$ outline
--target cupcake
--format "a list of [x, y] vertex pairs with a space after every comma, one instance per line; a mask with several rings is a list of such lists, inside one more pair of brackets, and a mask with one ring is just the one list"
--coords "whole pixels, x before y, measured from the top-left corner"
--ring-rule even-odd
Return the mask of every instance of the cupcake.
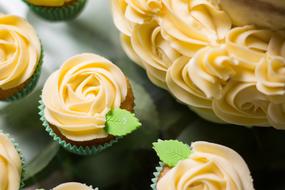
[[40, 41], [34, 29], [27, 21], [20, 17], [11, 15], [0, 15], [0, 74], [1, 72], [0, 81], [0, 101], [10, 101], [19, 99], [25, 96], [31, 92], [36, 85], [37, 82], [40, 75], [40, 71], [42, 62], [42, 53]]
[[55, 21], [70, 20], [75, 18], [78, 16], [85, 6], [87, 0], [51, 0], [53, 1], [47, 0], [23, 0], [24, 2], [28, 4], [32, 11], [38, 15], [43, 18], [51, 21]]
[[216, 123], [225, 123], [251, 127], [272, 127], [285, 130], [285, 53], [284, 49], [285, 43], [284, 18], [285, 3], [278, 0], [253, 0], [249, 2], [242, 0], [163, 0], [142, 0], [138, 1], [120, 0], [112, 0], [113, 16], [114, 22], [121, 33], [121, 40], [123, 48], [128, 56], [140, 66], [144, 68], [150, 80], [156, 85], [167, 90], [180, 102], [185, 104], [203, 118]]
[[95, 188], [95, 189], [91, 186], [87, 186], [87, 185], [75, 182], [68, 182], [70, 183], [66, 183], [56, 186], [58, 187], [53, 188], [53, 190], [98, 190], [98, 188]]
[[130, 133], [142, 125], [132, 112], [134, 111], [134, 98], [131, 86], [127, 78], [118, 67], [106, 59], [97, 55], [87, 53], [74, 56], [67, 60], [62, 66], [49, 77], [45, 84], [43, 89], [40, 110], [41, 119], [44, 126], [51, 136], [65, 148], [74, 153], [84, 155], [93, 154], [110, 146], [121, 137]]
[[204, 190], [204, 189], [211, 190], [254, 190], [253, 181], [247, 165], [238, 153], [227, 147], [221, 145], [205, 142], [196, 142], [192, 143], [191, 148], [187, 145], [175, 140], [162, 141], [160, 140], [156, 143], [154, 143], [154, 148], [158, 155], [161, 161], [160, 165], [154, 175], [152, 187], [153, 190], [183, 190], [187, 189]]
[[20, 152], [19, 151], [16, 144], [13, 143], [13, 140], [10, 139], [9, 136], [0, 131], [0, 189], [3, 190], [19, 190], [23, 185], [23, 159]]

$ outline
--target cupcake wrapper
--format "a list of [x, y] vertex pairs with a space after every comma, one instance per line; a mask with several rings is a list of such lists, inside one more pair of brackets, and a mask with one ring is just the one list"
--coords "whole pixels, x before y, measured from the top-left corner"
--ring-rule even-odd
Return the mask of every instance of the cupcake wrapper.
[[49, 124], [44, 115], [44, 111], [45, 107], [41, 99], [39, 102], [40, 103], [39, 110], [40, 120], [44, 123], [42, 123], [45, 128], [45, 129], [53, 139], [53, 140], [57, 142], [65, 149], [75, 154], [82, 155], [93, 155], [107, 148], [112, 146], [114, 143], [118, 142], [118, 140], [122, 137], [117, 137], [117, 138], [107, 143], [101, 145], [91, 146], [77, 146], [69, 143], [62, 139], [53, 131], [49, 125]]
[[28, 4], [32, 11], [38, 15], [43, 18], [51, 21], [55, 21], [70, 20], [76, 18], [80, 13], [82, 11], [86, 4], [87, 0], [74, 0], [75, 2], [65, 5], [61, 7], [53, 7], [37, 6], [30, 3], [25, 0], [23, 1]]
[[151, 179], [152, 183], [151, 188], [153, 190], [157, 190], [156, 186], [157, 188], [157, 185], [158, 179], [160, 175], [160, 174], [162, 171], [164, 167], [164, 164], [161, 162], [159, 162], [159, 166], [156, 167], [156, 170], [153, 174], [154, 177]]
[[22, 152], [19, 147], [19, 145], [20, 144], [16, 143], [15, 139], [10, 136], [9, 134], [5, 133], [1, 130], [0, 129], [0, 133], [2, 133], [8, 137], [10, 139], [18, 153], [20, 157], [22, 165], [21, 178], [20, 185], [20, 189], [24, 188], [25, 170], [25, 162]]
[[20, 91], [18, 92], [14, 95], [2, 101], [12, 102], [20, 99], [26, 96], [31, 93], [36, 86], [40, 76], [41, 72], [41, 70], [43, 62], [44, 52], [42, 47], [41, 50], [41, 54], [39, 62], [35, 71], [31, 79], [27, 85]]

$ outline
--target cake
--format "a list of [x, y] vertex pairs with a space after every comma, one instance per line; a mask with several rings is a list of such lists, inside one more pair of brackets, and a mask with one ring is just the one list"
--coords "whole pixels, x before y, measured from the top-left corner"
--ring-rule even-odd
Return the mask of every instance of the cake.
[[[124, 50], [132, 60], [145, 69], [150, 80], [156, 85], [167, 90], [180, 102], [185, 104], [203, 118], [216, 123], [226, 123], [251, 127], [257, 126], [262, 127], [273, 127], [279, 129], [285, 129], [285, 32], [283, 25], [284, 11], [284, 2], [277, 0], [273, 1], [265, 0], [256, 1], [252, 0], [247, 1], [241, 0], [157, 0], [149, 1], [145, 0], [139, 1], [113, 0], [112, 5], [114, 22], [121, 34], [121, 40]], [[266, 24], [266, 20], [273, 21]]]

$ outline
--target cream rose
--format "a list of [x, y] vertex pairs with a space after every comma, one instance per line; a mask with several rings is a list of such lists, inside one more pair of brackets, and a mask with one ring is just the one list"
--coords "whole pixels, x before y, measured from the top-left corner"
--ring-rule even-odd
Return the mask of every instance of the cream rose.
[[256, 69], [257, 89], [261, 92], [268, 96], [272, 102], [276, 104], [285, 103], [285, 57], [274, 57], [268, 56], [262, 60], [258, 65]]
[[31, 25], [21, 17], [9, 15], [0, 15], [0, 74], [1, 72], [0, 81], [0, 89], [7, 90], [16, 87], [22, 84], [28, 80], [33, 74], [36, 68], [40, 58], [41, 51], [41, 47], [40, 42], [35, 31]]
[[251, 178], [250, 172], [245, 162], [238, 153], [227, 147], [215, 144], [204, 142], [196, 142], [192, 144], [192, 152], [189, 158], [185, 160], [180, 161], [176, 166], [169, 171], [163, 176], [159, 180], [157, 184], [157, 190], [189, 190], [187, 189], [200, 190], [254, 190], [252, 176]]
[[174, 61], [182, 55], [171, 47], [169, 42], [164, 39], [161, 34], [161, 29], [156, 22], [150, 22], [142, 25], [137, 25], [135, 26], [131, 36], [131, 43], [134, 50], [136, 54], [140, 59], [144, 66], [150, 79], [157, 85], [161, 87], [166, 88], [165, 80], [167, 71]]
[[118, 108], [125, 99], [127, 95], [128, 88], [127, 79], [119, 68], [104, 58], [93, 54], [80, 54], [69, 59], [62, 65], [60, 69], [53, 73], [48, 79], [43, 89], [42, 98], [45, 108], [45, 117], [49, 123], [57, 127], [64, 136], [69, 139], [75, 141], [87, 141], [100, 138], [104, 138], [108, 136], [104, 129], [105, 125], [105, 116], [111, 109]]
[[193, 82], [189, 72], [190, 58], [183, 56], [178, 58], [168, 70], [166, 77], [167, 86], [170, 92], [180, 101], [188, 105], [193, 110], [206, 119], [216, 122], [220, 123], [222, 122], [214, 113], [212, 109], [212, 99], [210, 98]]
[[267, 116], [267, 112], [269, 103], [268, 98], [263, 94], [257, 90], [255, 83], [250, 83], [231, 81], [226, 86], [223, 91], [223, 95], [222, 98], [213, 100], [213, 109], [216, 115], [223, 120], [229, 123], [246, 126], [269, 126]]
[[0, 132], [0, 189], [3, 190], [17, 190], [20, 188], [20, 184], [22, 168], [21, 160], [19, 155], [13, 144], [7, 136]]
[[154, 15], [159, 12], [162, 7], [162, 3], [161, 0], [112, 0], [113, 16], [115, 24], [121, 32], [129, 36], [131, 35], [132, 29], [135, 23], [136, 24], [142, 24], [148, 21], [152, 20]]
[[58, 187], [53, 188], [53, 190], [98, 190], [98, 188], [94, 189], [91, 187], [84, 184], [79, 183], [75, 182], [68, 182], [70, 183], [66, 183], [56, 186]]
[[221, 10], [217, 4], [214, 4], [207, 0], [163, 0], [163, 10], [159, 17], [159, 21], [162, 31], [163, 36], [171, 43], [173, 47], [177, 49], [181, 53], [187, 56], [192, 56], [200, 49], [206, 46], [218, 44], [218, 43], [223, 41], [228, 32], [231, 28], [231, 21], [225, 12]]
[[239, 66], [242, 67], [241, 72], [250, 72], [255, 70], [257, 64], [264, 58], [266, 53], [268, 50], [269, 43], [272, 37], [273, 32], [269, 30], [264, 30], [258, 29], [253, 26], [246, 26], [242, 27], [237, 27], [231, 30], [227, 36], [226, 41], [227, 50], [231, 56], [239, 62]]

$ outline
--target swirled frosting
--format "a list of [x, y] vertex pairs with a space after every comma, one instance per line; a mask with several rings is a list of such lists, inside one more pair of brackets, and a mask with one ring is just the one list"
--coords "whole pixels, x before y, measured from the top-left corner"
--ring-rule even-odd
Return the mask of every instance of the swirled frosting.
[[231, 21], [225, 12], [221, 10], [218, 5], [206, 0], [163, 0], [164, 9], [159, 17], [159, 20], [163, 36], [169, 41], [170, 41], [173, 47], [183, 54], [190, 57], [194, 55], [198, 50], [206, 46], [218, 44], [218, 43], [223, 41], [225, 37], [231, 28]]
[[69, 59], [62, 65], [60, 69], [56, 71], [49, 77], [44, 86], [42, 95], [42, 99], [45, 106], [45, 116], [48, 122], [59, 129], [62, 134], [67, 138], [74, 141], [87, 141], [107, 137], [108, 135], [105, 131], [105, 115], [112, 109], [119, 108], [127, 96], [128, 88], [127, 79], [118, 67], [106, 59], [102, 57], [92, 54], [80, 54]]
[[157, 190], [185, 190], [189, 189], [198, 190], [254, 190], [252, 179], [250, 172], [245, 162], [238, 153], [227, 147], [215, 144], [204, 142], [196, 142], [192, 144], [192, 152], [189, 158], [185, 160], [180, 161], [177, 165], [160, 178], [157, 184]]
[[10, 89], [18, 86], [22, 84], [28, 80], [33, 74], [36, 68], [40, 58], [41, 50], [40, 42], [35, 31], [31, 25], [27, 21], [20, 17], [11, 15], [0, 15], [0, 74], [1, 72], [0, 81], [0, 88], [4, 90]]
[[[66, 183], [56, 186], [58, 187], [53, 188], [53, 190], [95, 190], [91, 187], [87, 186], [87, 185], [75, 182], [68, 182], [70, 183]], [[98, 190], [97, 188], [96, 190]]]
[[150, 79], [157, 85], [161, 87], [166, 88], [165, 79], [167, 70], [172, 64], [175, 60], [181, 56], [181, 54], [171, 47], [171, 45], [162, 37], [161, 33], [161, 29], [156, 22], [152, 22], [142, 25], [136, 25], [132, 33], [132, 38], [131, 38], [133, 50], [134, 50], [140, 59], [144, 66]]
[[55, 7], [62, 6], [66, 3], [73, 1], [75, 0], [28, 0], [26, 1], [34, 5], [41, 6]]
[[[150, 80], [158, 86], [168, 90], [180, 101], [186, 104], [201, 116], [215, 122], [225, 122], [239, 125], [252, 126], [271, 126], [285, 129], [284, 121], [280, 118], [285, 116], [281, 108], [285, 101], [284, 69], [285, 57], [285, 30], [273, 30], [252, 25], [234, 26], [231, 19], [223, 9], [220, 2], [224, 0], [166, 0], [156, 1], [156, 9], [144, 3], [151, 1], [142, 0], [138, 1], [126, 0], [113, 0], [114, 19], [116, 25], [122, 33], [122, 44], [129, 57], [145, 69]], [[279, 109], [278, 116], [274, 117], [272, 109], [276, 105]], [[250, 93], [256, 94], [254, 99]], [[246, 99], [241, 101], [240, 97]]]
[[20, 184], [22, 168], [21, 160], [19, 155], [15, 147], [11, 141], [7, 136], [0, 132], [0, 189], [3, 190], [17, 190], [20, 188]]
[[256, 83], [252, 83], [238, 82], [233, 81], [228, 83], [224, 89], [222, 98], [213, 100], [213, 109], [216, 115], [223, 120], [229, 123], [240, 125], [249, 126], [257, 125], [260, 126], [268, 126], [267, 113], [268, 106], [269, 102], [267, 97], [256, 89]]

